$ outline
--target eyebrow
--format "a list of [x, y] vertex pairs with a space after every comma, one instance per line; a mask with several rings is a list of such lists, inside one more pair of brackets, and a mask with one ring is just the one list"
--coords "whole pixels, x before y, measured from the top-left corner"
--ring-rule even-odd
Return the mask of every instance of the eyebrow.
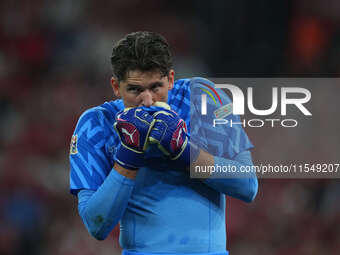
[[132, 88], [141, 88], [139, 87], [147, 88], [151, 88], [157, 86], [163, 86], [163, 82], [157, 81], [152, 83], [151, 83], [147, 86], [143, 87], [145, 86], [138, 84], [127, 84], [127, 87]]

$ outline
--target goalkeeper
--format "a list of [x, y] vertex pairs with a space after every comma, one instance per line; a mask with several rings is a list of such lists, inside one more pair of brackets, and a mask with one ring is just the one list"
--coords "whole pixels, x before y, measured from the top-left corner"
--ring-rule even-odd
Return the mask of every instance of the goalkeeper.
[[[189, 164], [211, 165], [216, 164], [230, 164], [238, 167], [252, 164], [250, 151], [252, 145], [242, 127], [221, 128], [218, 136], [205, 135], [210, 132], [205, 124], [199, 127], [190, 126], [190, 121], [197, 112], [190, 97], [204, 83], [214, 86], [210, 81], [200, 78], [174, 80], [174, 73], [169, 45], [163, 37], [155, 33], [147, 32], [135, 32], [127, 35], [114, 45], [111, 59], [113, 70], [111, 82], [114, 93], [119, 99], [105, 103], [84, 112], [78, 122], [71, 140], [70, 151], [70, 192], [78, 197], [78, 211], [88, 231], [98, 240], [104, 240], [115, 226], [120, 222], [120, 244], [125, 255], [141, 255], [157, 253], [170, 254], [198, 253], [203, 254], [226, 254], [225, 196], [230, 196], [249, 202], [253, 200], [257, 192], [258, 185], [256, 175], [245, 178], [218, 178], [190, 179]], [[231, 115], [227, 117], [238, 121], [238, 116]], [[208, 108], [216, 107], [208, 102]], [[231, 102], [225, 95], [225, 101]]]

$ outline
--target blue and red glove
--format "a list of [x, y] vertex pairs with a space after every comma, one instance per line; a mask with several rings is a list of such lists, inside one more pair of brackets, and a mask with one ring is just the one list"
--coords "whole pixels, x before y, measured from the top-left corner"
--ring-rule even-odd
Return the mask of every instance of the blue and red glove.
[[144, 153], [148, 146], [148, 137], [155, 122], [153, 117], [146, 111], [141, 108], [143, 107], [138, 107], [136, 108], [128, 108], [121, 111], [117, 114], [116, 119], [114, 126], [118, 134], [121, 141], [119, 146], [115, 155], [115, 161], [120, 165], [125, 168], [133, 170], [137, 170], [144, 165]]
[[162, 152], [173, 160], [178, 160], [182, 162], [187, 166], [194, 160], [198, 157], [199, 151], [198, 147], [194, 145], [189, 142], [190, 138], [188, 134], [186, 124], [184, 120], [180, 118], [177, 113], [168, 109], [162, 108], [158, 111], [153, 113], [152, 116], [154, 118], [155, 122], [151, 131], [149, 135], [149, 139], [150, 143], [155, 143]]

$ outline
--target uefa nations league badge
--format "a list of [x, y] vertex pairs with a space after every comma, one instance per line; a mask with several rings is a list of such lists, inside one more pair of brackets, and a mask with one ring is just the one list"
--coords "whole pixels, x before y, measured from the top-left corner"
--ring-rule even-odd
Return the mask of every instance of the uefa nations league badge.
[[221, 119], [222, 119], [230, 115], [233, 111], [233, 107], [232, 103], [230, 103], [228, 104], [223, 106], [214, 111], [214, 114], [216, 118]]

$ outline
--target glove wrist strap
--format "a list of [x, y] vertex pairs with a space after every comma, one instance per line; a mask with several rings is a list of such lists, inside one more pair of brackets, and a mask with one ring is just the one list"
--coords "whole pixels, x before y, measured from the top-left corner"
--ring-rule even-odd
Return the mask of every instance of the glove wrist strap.
[[[126, 168], [130, 170], [137, 170], [141, 167], [142, 167], [144, 162], [143, 157], [144, 159], [144, 153], [139, 153], [126, 148], [126, 147], [121, 144], [120, 144], [118, 149], [114, 158], [117, 163], [118, 164], [124, 168]], [[125, 163], [128, 162], [130, 163]]]

